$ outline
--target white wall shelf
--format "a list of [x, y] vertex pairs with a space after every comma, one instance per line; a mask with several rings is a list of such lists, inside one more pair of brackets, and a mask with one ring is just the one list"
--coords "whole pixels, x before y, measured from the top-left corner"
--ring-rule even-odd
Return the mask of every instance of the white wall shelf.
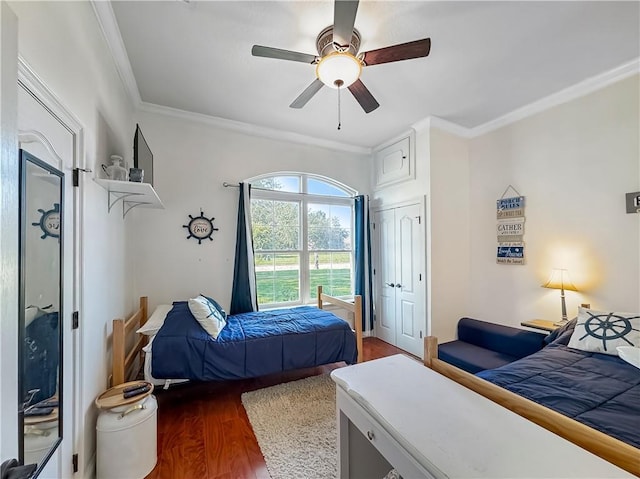
[[159, 209], [164, 209], [164, 206], [151, 184], [145, 183], [112, 180], [97, 178], [93, 180], [108, 191], [108, 203], [109, 201], [108, 211], [110, 212], [112, 208], [118, 201], [122, 200], [123, 210], [123, 219], [129, 211], [136, 207], [141, 207]]

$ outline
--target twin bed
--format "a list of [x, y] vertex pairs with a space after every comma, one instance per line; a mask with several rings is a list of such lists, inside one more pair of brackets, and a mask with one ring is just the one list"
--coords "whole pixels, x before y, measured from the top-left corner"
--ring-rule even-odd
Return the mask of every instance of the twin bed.
[[[201, 327], [190, 312], [187, 302], [179, 301], [158, 307], [148, 322], [147, 297], [140, 298], [140, 307], [128, 320], [116, 319], [113, 324], [113, 368], [112, 385], [122, 384], [139, 369], [140, 360], [144, 361], [145, 380], [158, 385], [187, 380], [202, 381], [243, 379], [344, 361], [349, 365], [362, 359], [361, 297], [357, 295], [352, 303], [324, 294], [319, 285], [317, 307], [305, 306], [227, 316], [226, 325], [215, 340]], [[324, 309], [326, 302], [353, 314], [353, 330], [347, 321]], [[132, 331], [138, 331], [141, 335], [131, 338]]]
[[425, 365], [476, 392], [627, 471], [640, 477], [640, 369], [613, 355], [582, 351], [568, 346], [576, 321], [574, 320], [549, 336], [547, 345], [539, 351], [502, 367], [486, 370], [473, 375], [439, 359], [437, 353], [437, 339], [429, 336], [425, 341]]

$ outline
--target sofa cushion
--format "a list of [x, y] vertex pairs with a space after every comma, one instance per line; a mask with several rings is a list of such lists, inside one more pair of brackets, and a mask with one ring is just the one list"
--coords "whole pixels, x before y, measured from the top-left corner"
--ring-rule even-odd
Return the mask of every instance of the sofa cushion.
[[491, 369], [499, 367], [519, 359], [520, 358], [495, 351], [462, 341], [452, 341], [438, 345], [438, 358], [457, 367], [473, 374], [487, 369]]
[[465, 342], [518, 359], [534, 353], [541, 349], [544, 345], [544, 334], [503, 325], [496, 324], [469, 318], [461, 318], [458, 323], [458, 339]]

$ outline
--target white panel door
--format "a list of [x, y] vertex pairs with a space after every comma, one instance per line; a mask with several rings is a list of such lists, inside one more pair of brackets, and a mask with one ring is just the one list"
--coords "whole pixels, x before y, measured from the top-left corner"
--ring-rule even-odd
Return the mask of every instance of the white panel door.
[[395, 218], [393, 210], [377, 211], [374, 216], [375, 232], [375, 241], [377, 256], [377, 265], [375, 277], [376, 281], [375, 287], [377, 292], [376, 299], [376, 336], [381, 339], [391, 344], [396, 344], [396, 306], [395, 277], [396, 273], [395, 258]]
[[[78, 349], [76, 334], [72, 333], [71, 319], [75, 306], [76, 279], [74, 272], [74, 258], [76, 258], [74, 223], [74, 195], [72, 183], [72, 172], [74, 165], [74, 135], [43, 102], [35, 98], [36, 93], [28, 90], [22, 83], [18, 89], [18, 118], [19, 146], [41, 160], [64, 172], [64, 219], [63, 228], [64, 246], [62, 267], [64, 279], [62, 313], [60, 325], [64, 341], [61, 360], [63, 365], [63, 384], [58, 386], [58, 391], [62, 393], [63, 430], [61, 431], [62, 441], [41, 472], [39, 477], [52, 478], [66, 478], [73, 476], [71, 459], [73, 445], [72, 436], [74, 416], [74, 398], [77, 394], [75, 387], [74, 365]], [[35, 446], [25, 439], [25, 458], [30, 455]]]
[[423, 355], [423, 344], [422, 335], [425, 323], [425, 317], [423, 313], [422, 300], [424, 293], [424, 289], [422, 281], [422, 253], [423, 249], [421, 208], [419, 204], [416, 204], [396, 209], [395, 213], [396, 235], [396, 285], [396, 345], [402, 349], [418, 356]]
[[423, 337], [426, 327], [424, 273], [424, 235], [423, 214], [421, 204], [417, 204], [379, 211], [374, 214], [375, 233], [374, 242], [376, 249], [375, 263], [376, 319], [375, 332], [377, 337], [419, 357], [423, 357]]

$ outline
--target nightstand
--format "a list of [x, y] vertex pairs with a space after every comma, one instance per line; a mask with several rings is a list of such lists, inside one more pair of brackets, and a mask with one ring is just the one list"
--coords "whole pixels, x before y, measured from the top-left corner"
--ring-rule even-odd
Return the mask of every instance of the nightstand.
[[541, 319], [531, 319], [533, 320], [524, 321], [520, 323], [523, 326], [536, 329], [542, 330], [547, 332], [551, 332], [561, 327], [553, 321]]

